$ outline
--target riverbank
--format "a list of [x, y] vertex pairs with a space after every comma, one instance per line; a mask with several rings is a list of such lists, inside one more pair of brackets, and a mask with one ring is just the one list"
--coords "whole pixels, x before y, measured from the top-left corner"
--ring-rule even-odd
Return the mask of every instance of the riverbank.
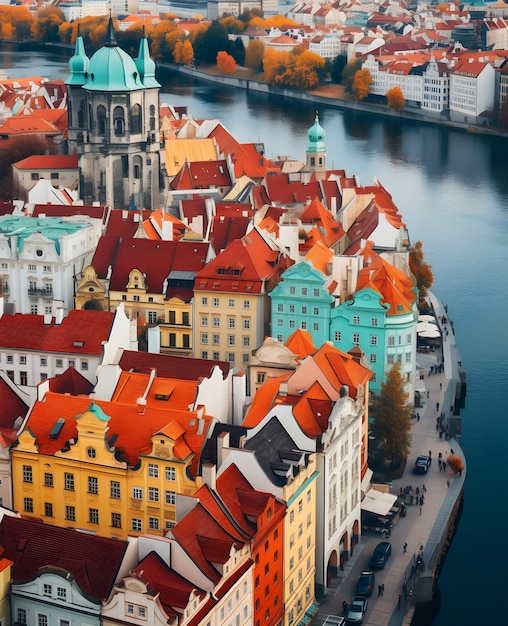
[[508, 132], [483, 125], [477, 125], [449, 120], [442, 115], [434, 115], [421, 112], [421, 110], [408, 108], [401, 111], [393, 111], [387, 105], [368, 102], [359, 102], [345, 99], [343, 89], [340, 85], [323, 85], [307, 92], [272, 86], [266, 83], [247, 78], [221, 75], [216, 70], [215, 66], [210, 70], [165, 63], [158, 66], [169, 71], [175, 71], [192, 77], [197, 80], [202, 80], [254, 92], [264, 93], [271, 96], [301, 100], [311, 103], [324, 105], [343, 110], [356, 111], [373, 115], [413, 121], [426, 124], [438, 125], [467, 132], [504, 137], [508, 138]]

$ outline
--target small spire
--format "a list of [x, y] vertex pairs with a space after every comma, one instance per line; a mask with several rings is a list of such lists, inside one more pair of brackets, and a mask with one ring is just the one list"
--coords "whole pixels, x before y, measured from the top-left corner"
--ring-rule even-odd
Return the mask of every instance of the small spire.
[[108, 47], [114, 47], [118, 46], [118, 44], [115, 39], [114, 32], [112, 16], [110, 11], [110, 14], [108, 24], [108, 28], [107, 32], [106, 41], [104, 45]]

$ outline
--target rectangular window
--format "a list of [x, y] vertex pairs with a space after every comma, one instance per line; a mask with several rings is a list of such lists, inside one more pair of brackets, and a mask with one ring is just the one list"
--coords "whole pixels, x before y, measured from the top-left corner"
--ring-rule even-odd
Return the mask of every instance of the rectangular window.
[[14, 362], [14, 358], [13, 355], [7, 355], [7, 363], [12, 363]]
[[213, 334], [212, 338], [213, 344], [214, 345], [220, 345], [220, 335], [218, 334]]
[[208, 304], [208, 299], [207, 297], [203, 297], [202, 296], [201, 301], [202, 306], [207, 306]]
[[283, 312], [284, 310], [284, 305], [282, 304], [277, 304], [277, 312]]
[[378, 337], [374, 335], [371, 335], [370, 338], [370, 345], [373, 346], [377, 346], [378, 344]]
[[334, 341], [339, 342], [341, 342], [342, 336], [342, 332], [340, 331], [335, 331], [334, 334]]
[[305, 330], [307, 330], [307, 321], [301, 321], [301, 328]]
[[94, 508], [89, 508], [89, 523], [96, 524], [100, 523], [99, 522], [99, 510]]
[[233, 329], [235, 328], [235, 318], [229, 317], [228, 320], [228, 328]]
[[53, 517], [53, 504], [51, 503], [44, 503], [44, 515], [47, 517]]
[[166, 490], [165, 493], [165, 503], [169, 505], [175, 505], [176, 503], [176, 492], [168, 490]]
[[159, 528], [159, 519], [150, 517], [149, 520], [149, 529], [154, 530], [158, 530]]
[[393, 336], [389, 336], [388, 339], [388, 346], [394, 346], [395, 344], [395, 337]]
[[205, 345], [208, 344], [208, 333], [201, 333], [201, 343]]
[[248, 336], [243, 336], [242, 340], [243, 344], [243, 347], [250, 347], [250, 337]]
[[158, 502], [159, 500], [159, 492], [158, 488], [154, 487], [149, 487], [148, 490], [148, 500], [152, 502]]
[[49, 473], [45, 473], [44, 476], [44, 486], [49, 487], [53, 487], [53, 474]]
[[47, 357], [41, 357], [40, 359], [40, 363], [41, 367], [46, 367], [47, 365]]
[[208, 359], [208, 351], [201, 351], [201, 358], [204, 359]]
[[353, 318], [353, 322], [355, 325], [359, 325], [360, 323], [360, 317], [358, 316], [354, 316]]
[[370, 354], [369, 357], [369, 362], [373, 364], [375, 364], [377, 361], [377, 355], [375, 354]]
[[244, 319], [243, 322], [243, 327], [245, 330], [249, 330], [250, 328], [250, 319]]
[[318, 316], [319, 314], [319, 307], [313, 307], [313, 315]]
[[220, 303], [220, 301], [218, 297], [214, 297], [212, 301], [213, 307], [219, 307]]
[[68, 504], [65, 508], [65, 519], [69, 521], [74, 521], [76, 520], [75, 511], [75, 507], [73, 506], [68, 506]]
[[202, 316], [201, 319], [201, 326], [203, 327], [207, 327], [208, 325], [208, 318], [206, 316]]
[[111, 498], [120, 499], [121, 496], [120, 491], [120, 482], [116, 481], [110, 481], [110, 496]]
[[250, 309], [250, 301], [248, 300], [244, 300], [243, 303], [243, 308], [246, 309]]
[[121, 515], [122, 514], [113, 512], [112, 514], [111, 512], [111, 526], [114, 528], [121, 528]]
[[235, 359], [235, 353], [231, 352], [228, 352], [227, 355], [227, 359], [229, 363], [234, 363]]
[[17, 612], [17, 622], [20, 624], [27, 624], [27, 617], [26, 610], [18, 607]]
[[37, 626], [48, 626], [49, 622], [48, 620], [48, 616], [44, 614], [38, 614], [37, 619]]
[[306, 315], [307, 313], [307, 306], [302, 306], [301, 309], [301, 314]]
[[151, 324], [156, 324], [157, 320], [157, 312], [155, 311], [149, 311], [148, 314], [148, 323]]
[[289, 312], [291, 313], [295, 313], [295, 305], [291, 304], [290, 306], [289, 304]]
[[360, 334], [358, 333], [353, 333], [353, 335], [352, 340], [353, 344], [359, 344], [360, 342]]
[[307, 296], [308, 294], [308, 289], [306, 287], [302, 287], [301, 292], [302, 296]]
[[319, 323], [317, 322], [313, 322], [313, 330], [315, 331], [319, 331]]
[[166, 476], [166, 480], [171, 481], [175, 481], [176, 479], [176, 471], [174, 467], [170, 467], [166, 466], [165, 471]]
[[158, 464], [150, 463], [148, 463], [148, 476], [152, 478], [159, 478], [159, 469]]
[[228, 301], [228, 307], [230, 308], [234, 308], [235, 306], [235, 300], [231, 298], [229, 298]]
[[214, 351], [213, 354], [213, 360], [220, 360], [220, 353], [218, 351]]
[[319, 297], [320, 293], [320, 292], [319, 288], [315, 288], [314, 287], [313, 292], [314, 297]]
[[131, 523], [131, 529], [136, 532], [142, 532], [142, 520], [137, 518], [132, 518]]
[[25, 497], [24, 500], [24, 511], [29, 513], [33, 513], [33, 498], [27, 497]]
[[90, 477], [89, 475], [88, 480], [88, 493], [91, 494], [98, 494], [98, 478], [96, 477]]
[[213, 317], [213, 327], [220, 327], [220, 318], [218, 317]]
[[25, 482], [32, 483], [33, 481], [32, 466], [24, 465], [23, 466], [23, 482]]
[[234, 346], [235, 344], [235, 335], [228, 335], [228, 346]]
[[374, 326], [378, 326], [378, 319], [376, 318], [372, 318], [371, 321], [371, 325]]
[[20, 364], [26, 364], [27, 360], [27, 357], [24, 355], [20, 355], [19, 360]]
[[132, 490], [132, 498], [142, 500], [143, 498], [143, 489], [139, 487], [133, 487]]
[[88, 370], [88, 362], [86, 361], [81, 361], [81, 370], [86, 371]]
[[63, 366], [63, 359], [56, 359], [55, 362], [55, 366], [58, 368], [62, 368]]

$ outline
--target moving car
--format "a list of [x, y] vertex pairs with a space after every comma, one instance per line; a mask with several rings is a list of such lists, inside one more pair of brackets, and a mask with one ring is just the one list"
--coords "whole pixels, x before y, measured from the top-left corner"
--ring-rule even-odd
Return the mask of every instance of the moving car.
[[415, 473], [421, 473], [426, 474], [431, 464], [431, 458], [428, 456], [421, 455], [417, 457], [417, 458], [414, 464], [413, 471]]
[[365, 616], [368, 604], [368, 600], [364, 597], [358, 596], [353, 598], [349, 606], [349, 609], [346, 616], [346, 622], [352, 624], [361, 624]]
[[370, 566], [374, 569], [381, 569], [385, 567], [386, 562], [390, 556], [392, 551], [392, 547], [390, 542], [384, 541], [378, 544], [374, 550], [372, 555], [370, 559]]
[[356, 590], [357, 595], [362, 596], [370, 596], [374, 590], [375, 582], [375, 574], [371, 571], [366, 571], [361, 574], [357, 583]]

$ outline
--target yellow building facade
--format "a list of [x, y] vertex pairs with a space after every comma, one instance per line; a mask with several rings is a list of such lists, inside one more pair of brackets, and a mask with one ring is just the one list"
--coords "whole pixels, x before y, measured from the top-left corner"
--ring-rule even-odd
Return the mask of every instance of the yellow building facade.
[[[17, 447], [12, 450], [12, 466], [14, 490], [14, 509], [24, 515], [42, 518], [45, 522], [64, 527], [78, 528], [104, 536], [122, 539], [142, 533], [163, 534], [176, 523], [176, 494], [192, 495], [202, 484], [200, 477], [193, 481], [188, 470], [194, 455], [185, 443], [183, 437], [185, 431], [178, 423], [168, 420], [168, 424], [156, 430], [150, 438], [150, 445], [139, 455], [136, 465], [132, 466], [125, 460], [123, 446], [116, 447], [114, 443], [128, 437], [142, 441], [141, 431], [145, 425], [131, 424], [127, 433], [115, 433], [111, 427], [110, 418], [101, 407], [87, 399], [72, 398], [70, 404], [74, 410], [77, 400], [85, 400], [89, 407], [76, 417], [64, 410], [67, 396], [62, 396], [60, 403], [60, 415], [69, 414], [68, 420], [74, 420], [78, 435], [67, 441], [63, 437], [56, 452], [48, 454], [40, 451], [48, 448], [47, 440], [56, 434], [55, 426], [42, 433], [44, 419], [37, 419], [37, 408], [32, 430], [29, 424], [19, 436]], [[133, 420], [132, 411], [127, 411], [119, 418], [126, 421]]]

